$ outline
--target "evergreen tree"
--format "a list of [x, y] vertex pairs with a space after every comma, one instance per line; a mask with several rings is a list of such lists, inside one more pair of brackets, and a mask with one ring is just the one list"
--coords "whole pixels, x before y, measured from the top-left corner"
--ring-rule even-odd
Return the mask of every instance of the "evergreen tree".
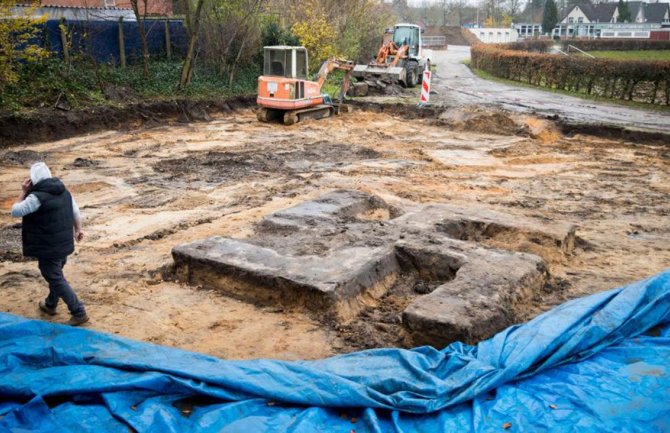
[[546, 0], [544, 8], [544, 12], [543, 16], [542, 25], [543, 31], [551, 36], [552, 31], [556, 25], [558, 21], [558, 14], [556, 4], [553, 0]]
[[627, 0], [625, 3], [623, 0], [619, 0], [618, 5], [618, 10], [619, 14], [617, 20], [617, 22], [630, 22], [631, 20], [631, 14]]

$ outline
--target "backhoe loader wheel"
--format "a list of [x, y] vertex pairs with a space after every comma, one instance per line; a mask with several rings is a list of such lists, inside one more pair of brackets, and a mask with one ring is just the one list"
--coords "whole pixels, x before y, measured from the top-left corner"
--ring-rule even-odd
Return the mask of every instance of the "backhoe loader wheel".
[[416, 64], [412, 63], [411, 63], [406, 66], [406, 71], [405, 84], [407, 88], [412, 88], [416, 86], [418, 82], [418, 80]]

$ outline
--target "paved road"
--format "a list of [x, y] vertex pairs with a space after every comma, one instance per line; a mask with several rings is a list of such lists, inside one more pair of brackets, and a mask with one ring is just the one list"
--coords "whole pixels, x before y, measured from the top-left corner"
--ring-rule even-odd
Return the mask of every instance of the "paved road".
[[578, 98], [535, 89], [514, 86], [478, 78], [462, 61], [470, 59], [470, 48], [466, 46], [450, 46], [447, 51], [432, 51], [431, 60], [437, 67], [432, 88], [438, 95], [431, 95], [431, 102], [454, 106], [465, 105], [493, 106], [521, 112], [533, 112], [546, 116], [558, 115], [569, 123], [580, 124], [598, 124], [611, 125], [652, 132], [661, 132], [670, 134], [670, 113], [632, 108]]

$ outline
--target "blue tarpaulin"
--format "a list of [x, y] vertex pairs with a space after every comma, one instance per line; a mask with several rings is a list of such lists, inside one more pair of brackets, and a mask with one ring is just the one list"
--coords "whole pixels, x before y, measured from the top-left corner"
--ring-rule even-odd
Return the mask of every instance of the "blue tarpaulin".
[[440, 351], [430, 347], [370, 350], [316, 361], [286, 362], [271, 360], [229, 361], [186, 351], [143, 343], [91, 331], [0, 314], [0, 431], [77, 432], [279, 432], [522, 432], [670, 432], [670, 270], [651, 278], [620, 288], [567, 302], [525, 324], [513, 326], [474, 346], [455, 343]]

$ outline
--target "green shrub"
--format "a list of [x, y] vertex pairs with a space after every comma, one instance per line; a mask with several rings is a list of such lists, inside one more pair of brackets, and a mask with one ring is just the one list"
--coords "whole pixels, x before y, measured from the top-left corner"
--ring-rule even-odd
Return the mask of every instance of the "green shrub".
[[[240, 95], [252, 94], [256, 91], [258, 72], [256, 65], [238, 71], [234, 84], [229, 87], [227, 77], [222, 76], [216, 68], [203, 64], [198, 66], [195, 71], [192, 84], [182, 91], [177, 90], [182, 65], [180, 61], [153, 61], [150, 65], [150, 74], [146, 79], [143, 75], [142, 65], [133, 65], [123, 69], [107, 64], [96, 64], [80, 59], [67, 69], [62, 59], [51, 58], [42, 62], [25, 64], [19, 69], [20, 79], [15, 83], [8, 85], [0, 95], [0, 110], [14, 112], [21, 110], [65, 105], [75, 109], [104, 104], [110, 105], [134, 102], [183, 98], [202, 100], [210, 100]], [[110, 97], [109, 91], [110, 87], [116, 93], [116, 97]]]
[[556, 89], [568, 90], [607, 97], [670, 105], [670, 61], [625, 61], [609, 59], [594, 59], [583, 57], [569, 57], [509, 49], [511, 44], [489, 45], [479, 44], [472, 47], [472, 66], [498, 77]]
[[573, 40], [567, 40], [562, 42], [563, 50], [567, 50], [567, 46], [571, 45], [585, 51], [626, 51], [649, 50], [670, 50], [670, 41], [659, 41], [640, 39], [598, 39], [582, 40], [577, 39]]

